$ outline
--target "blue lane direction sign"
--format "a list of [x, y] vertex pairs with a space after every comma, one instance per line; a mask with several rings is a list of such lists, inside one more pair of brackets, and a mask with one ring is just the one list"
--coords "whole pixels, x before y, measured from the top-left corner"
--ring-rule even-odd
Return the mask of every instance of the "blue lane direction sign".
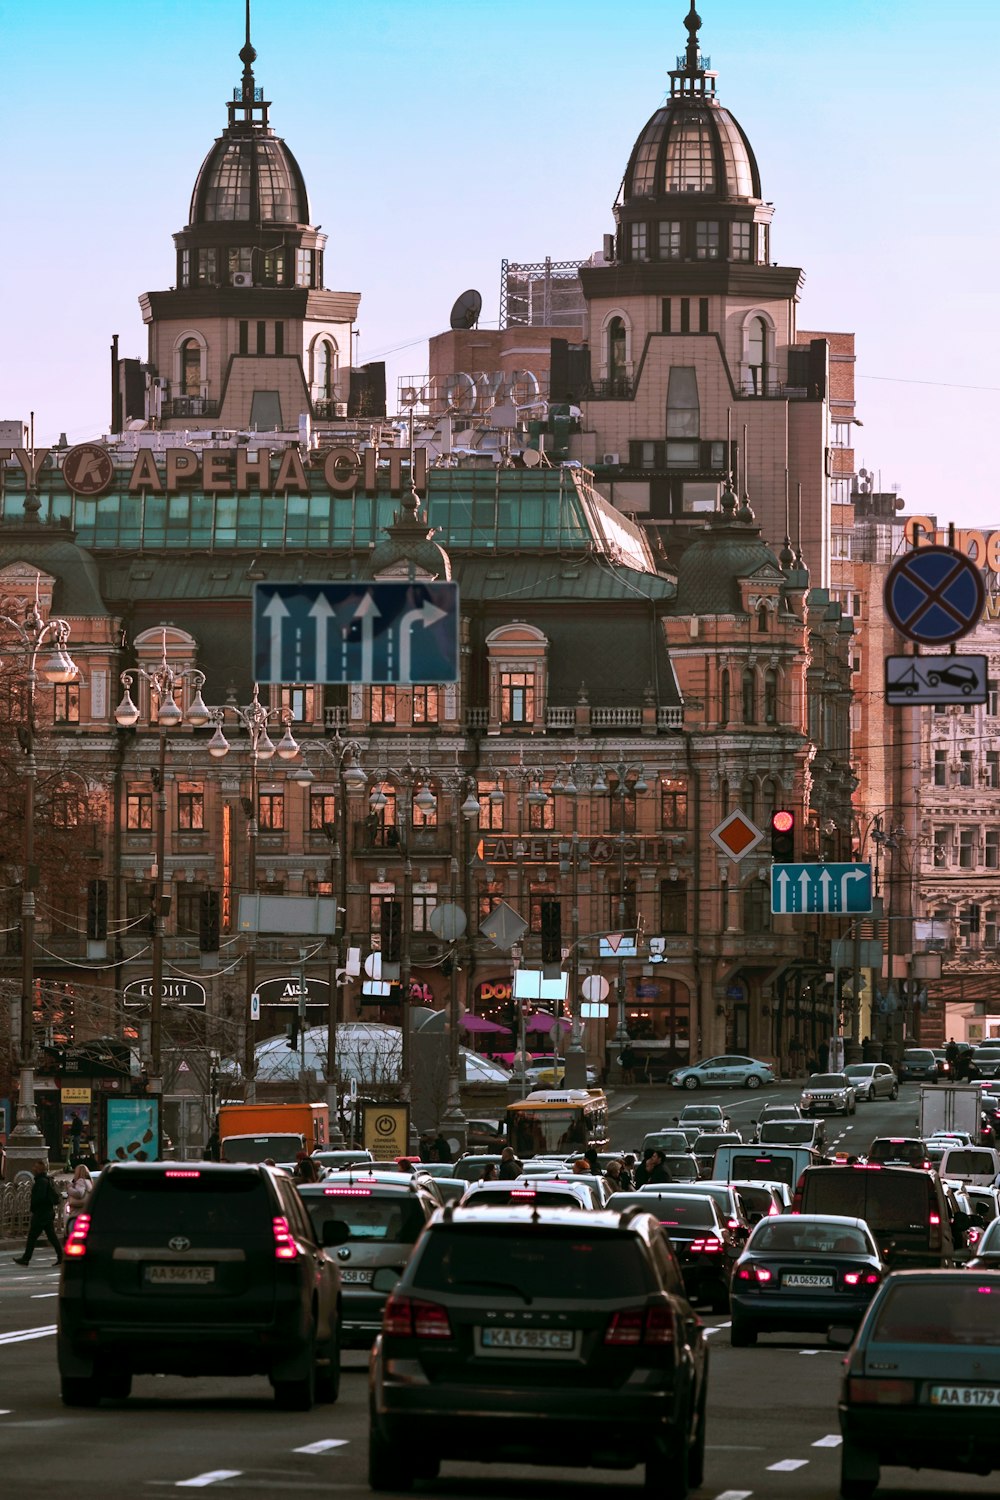
[[944, 645], [969, 633], [980, 622], [985, 604], [985, 588], [982, 575], [975, 562], [952, 547], [928, 546], [915, 549], [899, 558], [887, 575], [884, 590], [885, 610], [894, 625], [908, 639], [920, 645]]
[[867, 913], [872, 910], [872, 867], [870, 863], [817, 863], [776, 863], [771, 865], [771, 909], [773, 914], [812, 914]]
[[255, 583], [253, 610], [254, 678], [261, 684], [282, 683], [445, 684], [459, 681], [459, 586], [451, 582], [353, 582], [315, 583]]
[[950, 655], [900, 656], [886, 658], [885, 670], [886, 701], [888, 705], [950, 704], [985, 704], [987, 700], [988, 659], [985, 655], [955, 654]]

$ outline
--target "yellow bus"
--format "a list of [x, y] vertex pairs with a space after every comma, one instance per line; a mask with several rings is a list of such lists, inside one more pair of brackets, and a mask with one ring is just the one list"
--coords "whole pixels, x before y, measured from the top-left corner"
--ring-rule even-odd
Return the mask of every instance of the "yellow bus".
[[607, 1099], [602, 1090], [546, 1089], [532, 1092], [526, 1098], [508, 1104], [505, 1121], [507, 1141], [521, 1160], [540, 1154], [580, 1152], [590, 1146], [603, 1150], [609, 1146]]

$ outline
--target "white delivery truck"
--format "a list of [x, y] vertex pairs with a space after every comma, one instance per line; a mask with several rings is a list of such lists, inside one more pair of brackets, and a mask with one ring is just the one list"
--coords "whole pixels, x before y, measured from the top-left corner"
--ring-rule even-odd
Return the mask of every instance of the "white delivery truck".
[[976, 1085], [957, 1084], [945, 1086], [921, 1087], [919, 1099], [918, 1135], [924, 1140], [936, 1132], [957, 1131], [967, 1133], [975, 1144], [979, 1141], [982, 1104], [982, 1090]]

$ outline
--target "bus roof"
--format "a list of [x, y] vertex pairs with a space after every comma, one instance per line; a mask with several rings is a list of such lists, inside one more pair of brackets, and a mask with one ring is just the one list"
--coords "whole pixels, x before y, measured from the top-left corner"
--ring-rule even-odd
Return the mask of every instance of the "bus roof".
[[606, 1102], [602, 1090], [568, 1089], [535, 1090], [521, 1100], [512, 1101], [507, 1109], [552, 1105], [583, 1105], [593, 1102], [599, 1103]]

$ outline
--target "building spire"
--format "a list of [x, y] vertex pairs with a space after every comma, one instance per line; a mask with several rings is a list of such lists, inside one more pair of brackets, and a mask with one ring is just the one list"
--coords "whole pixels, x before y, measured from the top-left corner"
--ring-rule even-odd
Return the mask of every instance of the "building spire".
[[246, 33], [245, 44], [238, 54], [244, 65], [242, 79], [242, 94], [244, 102], [253, 102], [255, 83], [252, 67], [257, 55], [251, 41], [251, 0], [246, 0], [245, 10], [246, 14]]
[[251, 41], [251, 0], [245, 0], [245, 42], [238, 55], [243, 64], [241, 84], [233, 89], [231, 99], [228, 103], [229, 131], [241, 134], [268, 129], [268, 116], [269, 102], [263, 99], [263, 89], [257, 87], [252, 66], [258, 55]]
[[694, 0], [692, 0], [689, 11], [684, 23], [689, 33], [685, 59], [686, 67], [689, 72], [695, 72], [700, 70], [702, 65], [700, 49], [697, 35], [702, 25], [702, 20], [695, 7]]
[[716, 73], [711, 72], [711, 59], [702, 54], [697, 36], [703, 22], [692, 0], [684, 22], [689, 35], [685, 53], [676, 57], [676, 66], [670, 73], [672, 98], [714, 99]]

